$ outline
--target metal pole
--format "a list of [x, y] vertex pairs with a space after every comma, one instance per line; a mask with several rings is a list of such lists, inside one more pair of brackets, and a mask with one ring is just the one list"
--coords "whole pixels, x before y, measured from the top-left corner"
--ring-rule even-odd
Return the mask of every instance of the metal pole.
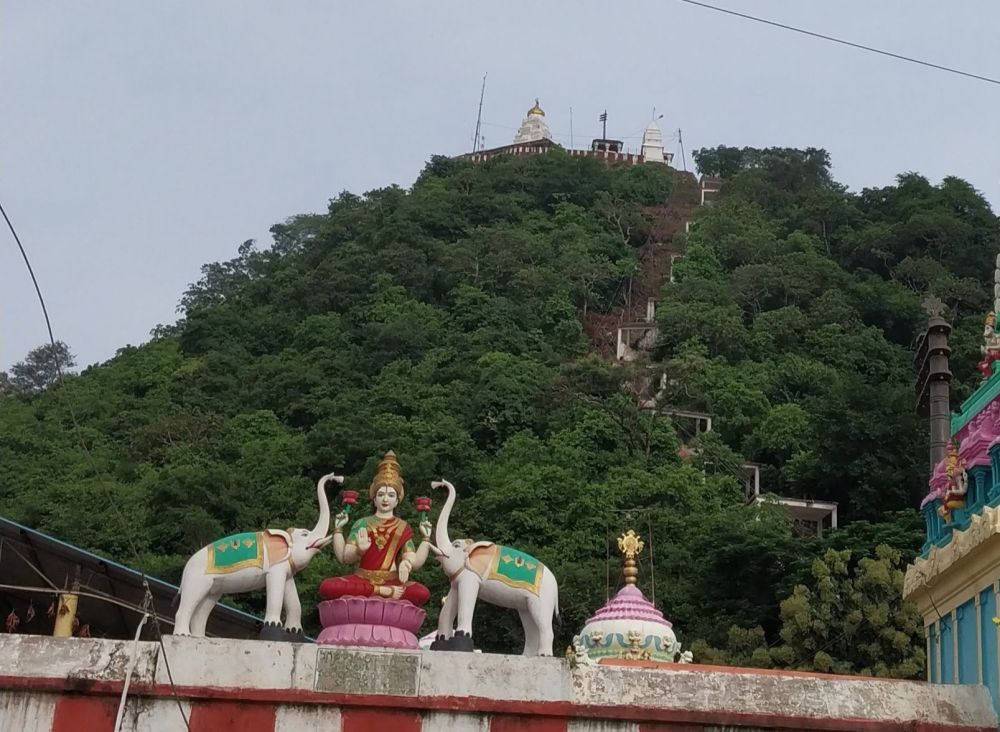
[[478, 108], [477, 119], [473, 152], [475, 152], [479, 149], [482, 109], [485, 90], [485, 84], [488, 73], [484, 75], [481, 90], [481, 95]]

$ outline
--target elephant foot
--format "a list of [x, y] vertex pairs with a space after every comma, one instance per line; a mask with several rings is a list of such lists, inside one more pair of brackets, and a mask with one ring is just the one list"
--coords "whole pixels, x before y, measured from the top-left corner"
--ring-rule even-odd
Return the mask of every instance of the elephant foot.
[[473, 640], [470, 634], [460, 631], [456, 631], [452, 638], [446, 642], [449, 644], [447, 650], [462, 652], [474, 652], [474, 647]]
[[442, 650], [449, 650], [449, 646], [450, 640], [443, 635], [438, 635], [435, 639], [430, 645], [429, 649], [433, 651]]
[[293, 629], [295, 630], [285, 629], [283, 641], [284, 640], [288, 642], [299, 643], [305, 642], [305, 637], [302, 629]]
[[265, 622], [260, 631], [259, 639], [267, 641], [288, 641], [288, 635], [283, 627], [280, 624]]

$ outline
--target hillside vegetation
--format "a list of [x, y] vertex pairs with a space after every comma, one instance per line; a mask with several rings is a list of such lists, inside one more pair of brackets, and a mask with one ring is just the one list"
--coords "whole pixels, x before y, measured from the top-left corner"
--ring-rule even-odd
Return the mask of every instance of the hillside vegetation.
[[[926, 469], [925, 431], [913, 413], [911, 343], [922, 321], [920, 299], [931, 290], [953, 307], [958, 390], [970, 388], [980, 313], [988, 307], [997, 222], [981, 195], [957, 178], [935, 186], [909, 173], [894, 186], [853, 194], [834, 182], [823, 150], [700, 150], [701, 170], [727, 176], [723, 197], [700, 213], [657, 310], [661, 337], [648, 367], [667, 376], [664, 401], [716, 414], [716, 431], [699, 440], [694, 457], [677, 456], [684, 432], [642, 410], [623, 382], [628, 374], [591, 353], [580, 317], [621, 307], [621, 283], [637, 273], [637, 251], [652, 229], [649, 207], [664, 202], [674, 179], [658, 166], [614, 168], [559, 153], [476, 165], [435, 157], [409, 190], [394, 187], [334, 198], [325, 214], [297, 216], [273, 228], [274, 244], [263, 251], [247, 241], [232, 261], [208, 265], [182, 298], [180, 321], [157, 328], [151, 341], [42, 391], [11, 388], [0, 399], [0, 514], [175, 581], [189, 552], [231, 531], [315, 523], [314, 479], [332, 469], [348, 474], [350, 487], [363, 489], [385, 449], [397, 451], [407, 483], [405, 517], [413, 521], [412, 497], [431, 494], [428, 482], [444, 475], [461, 490], [450, 533], [502, 541], [538, 555], [561, 580], [562, 645], [616, 586], [615, 535], [632, 526], [648, 540], [640, 581], [674, 623], [682, 640], [716, 661], [915, 676], [923, 669], [919, 618], [898, 600], [899, 564], [911, 558], [922, 538], [916, 511]], [[796, 538], [780, 509], [747, 507], [733, 469], [745, 458], [763, 464], [765, 489], [838, 501], [850, 525], [822, 540]], [[475, 636], [488, 651], [520, 648], [517, 615], [480, 606]], [[343, 571], [328, 554], [313, 561], [298, 583], [310, 608], [320, 578]], [[415, 577], [432, 588], [431, 616], [447, 582], [431, 563]]]

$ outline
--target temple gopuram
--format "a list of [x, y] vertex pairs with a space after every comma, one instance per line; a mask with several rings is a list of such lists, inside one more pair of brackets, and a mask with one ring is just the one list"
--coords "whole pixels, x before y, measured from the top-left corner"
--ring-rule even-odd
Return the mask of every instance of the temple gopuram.
[[1000, 304], [1000, 260], [998, 256], [993, 311], [986, 315], [981, 361], [977, 364], [984, 380], [953, 414], [948, 411], [949, 349], [946, 341], [951, 327], [942, 319], [940, 302], [931, 303], [929, 326], [918, 347], [918, 387], [923, 415], [930, 417], [932, 466], [928, 493], [921, 505], [927, 536], [920, 555], [907, 570], [903, 595], [917, 605], [924, 619], [929, 681], [947, 684], [983, 684], [989, 689], [994, 705], [1000, 708], [997, 594], [1000, 590], [1000, 354], [1000, 338], [994, 331]]

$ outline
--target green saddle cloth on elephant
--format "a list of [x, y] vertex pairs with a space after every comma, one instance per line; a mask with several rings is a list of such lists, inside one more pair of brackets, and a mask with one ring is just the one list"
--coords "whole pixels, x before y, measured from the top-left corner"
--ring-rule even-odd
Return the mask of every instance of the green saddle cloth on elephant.
[[208, 551], [207, 573], [227, 573], [237, 571], [248, 567], [263, 568], [263, 538], [260, 532], [247, 532], [232, 535], [216, 541], [211, 544]]
[[506, 546], [498, 545], [498, 549], [487, 579], [494, 579], [502, 582], [512, 587], [528, 590], [537, 595], [538, 593], [544, 567], [537, 559], [526, 553]]

